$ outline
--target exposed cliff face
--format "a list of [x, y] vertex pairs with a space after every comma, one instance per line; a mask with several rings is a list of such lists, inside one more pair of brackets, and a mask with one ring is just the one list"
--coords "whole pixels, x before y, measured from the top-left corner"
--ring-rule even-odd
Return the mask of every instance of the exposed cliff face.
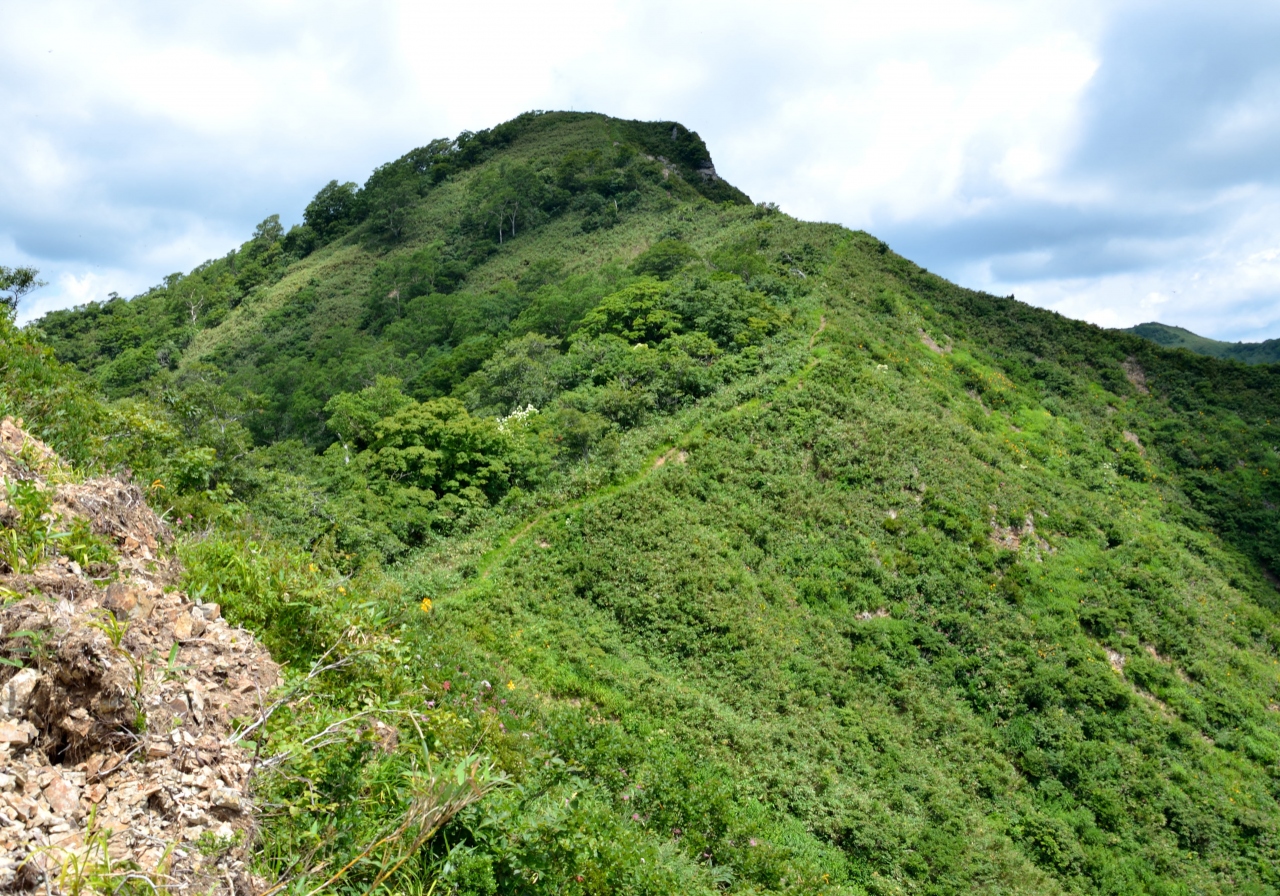
[[[251, 835], [253, 757], [234, 737], [233, 720], [251, 720], [263, 712], [266, 696], [279, 680], [279, 668], [252, 636], [225, 623], [216, 604], [198, 603], [173, 587], [179, 570], [166, 551], [172, 536], [137, 486], [113, 478], [76, 482], [54, 453], [8, 418], [0, 423], [0, 476], [6, 488], [7, 573], [0, 576], [5, 601], [0, 613], [0, 771], [0, 887], [68, 892], [86, 884], [101, 888], [141, 874], [158, 886], [181, 886], [201, 891], [253, 888], [245, 872], [244, 851]], [[73, 543], [91, 545], [76, 558]]]

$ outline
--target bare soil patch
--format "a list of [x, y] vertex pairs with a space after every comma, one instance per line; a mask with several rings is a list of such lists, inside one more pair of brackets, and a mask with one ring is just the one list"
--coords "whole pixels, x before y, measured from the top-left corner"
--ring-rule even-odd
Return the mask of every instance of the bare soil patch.
[[1121, 365], [1127, 379], [1135, 388], [1140, 394], [1146, 395], [1150, 394], [1144, 370], [1134, 357], [1130, 356]]

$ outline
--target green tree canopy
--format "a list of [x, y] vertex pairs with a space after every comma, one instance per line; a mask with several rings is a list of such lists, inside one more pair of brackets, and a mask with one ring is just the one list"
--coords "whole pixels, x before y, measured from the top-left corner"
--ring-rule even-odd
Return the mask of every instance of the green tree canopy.
[[33, 267], [21, 267], [11, 268], [0, 266], [0, 295], [0, 301], [5, 307], [10, 315], [16, 312], [19, 301], [27, 294], [47, 284], [38, 279], [38, 270]]
[[669, 291], [667, 286], [654, 280], [643, 280], [606, 297], [593, 309], [585, 315], [575, 336], [579, 338], [599, 336], [608, 333], [615, 334], [628, 341], [655, 344], [680, 331], [682, 322], [680, 316], [670, 309], [668, 299]]
[[504, 414], [530, 406], [537, 408], [545, 407], [559, 391], [555, 367], [562, 356], [557, 347], [557, 341], [537, 333], [528, 333], [503, 345], [468, 380], [465, 387], [470, 403], [473, 407], [500, 414]]
[[379, 421], [412, 403], [412, 399], [402, 393], [400, 389], [401, 382], [396, 377], [377, 375], [374, 384], [358, 392], [343, 392], [333, 396], [326, 404], [327, 426], [343, 443], [359, 448], [367, 447], [373, 440], [375, 428]]
[[460, 401], [449, 397], [421, 403], [408, 404], [376, 424], [368, 455], [369, 466], [384, 482], [431, 491], [437, 495], [454, 494], [473, 499], [483, 497], [493, 500], [501, 496], [509, 483], [511, 468], [508, 461], [512, 451], [511, 441], [494, 419], [473, 417]]
[[700, 258], [696, 250], [681, 241], [673, 239], [665, 239], [658, 242], [636, 258], [632, 265], [633, 272], [640, 275], [654, 276], [660, 279], [669, 279], [686, 266]]
[[500, 244], [506, 235], [514, 237], [517, 233], [519, 225], [531, 226], [541, 219], [541, 205], [546, 198], [547, 188], [533, 168], [526, 164], [502, 164], [496, 167], [485, 170], [472, 181], [470, 192], [475, 205], [474, 214], [477, 221], [496, 232]]
[[303, 215], [305, 224], [311, 228], [322, 242], [327, 242], [337, 237], [358, 219], [359, 201], [357, 184], [350, 182], [339, 184], [336, 180], [332, 180], [321, 189], [307, 206]]
[[364, 209], [375, 231], [387, 240], [396, 241], [403, 236], [409, 213], [416, 200], [420, 197], [422, 184], [419, 177], [412, 167], [397, 161], [377, 168], [366, 182], [362, 194]]

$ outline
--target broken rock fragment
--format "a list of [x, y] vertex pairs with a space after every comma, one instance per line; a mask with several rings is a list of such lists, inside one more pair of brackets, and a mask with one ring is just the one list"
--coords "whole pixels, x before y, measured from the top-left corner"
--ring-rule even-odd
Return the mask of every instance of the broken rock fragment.
[[42, 795], [52, 811], [56, 814], [65, 818], [71, 818], [79, 813], [79, 804], [80, 796], [79, 789], [65, 780], [61, 775], [55, 772], [51, 780], [44, 788]]
[[39, 670], [32, 668], [24, 668], [17, 672], [4, 687], [0, 695], [0, 707], [8, 717], [19, 719], [25, 717], [37, 685], [41, 676]]
[[242, 810], [243, 804], [240, 793], [229, 788], [219, 787], [214, 790], [211, 797], [211, 804], [215, 807], [239, 813]]
[[0, 722], [0, 744], [24, 746], [30, 743], [31, 737], [29, 724], [15, 721]]

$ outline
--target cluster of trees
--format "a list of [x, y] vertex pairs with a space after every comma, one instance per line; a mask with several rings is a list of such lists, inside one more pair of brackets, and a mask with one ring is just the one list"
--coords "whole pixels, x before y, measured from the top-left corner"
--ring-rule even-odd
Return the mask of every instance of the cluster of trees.
[[[385, 552], [395, 554], [421, 542], [433, 529], [462, 517], [470, 510], [486, 508], [503, 497], [511, 486], [536, 481], [539, 467], [545, 463], [540, 444], [527, 427], [469, 413], [461, 401], [448, 397], [419, 403], [403, 394], [394, 378], [378, 377], [374, 384], [356, 393], [339, 393], [326, 406], [329, 429], [339, 437], [325, 454], [326, 468], [325, 484], [333, 496], [347, 502], [348, 513], [364, 525], [365, 532], [375, 536]], [[348, 550], [359, 545], [339, 544]]]
[[[522, 313], [505, 312], [506, 326], [492, 334], [466, 335], [464, 309], [452, 300], [474, 303], [474, 297], [422, 293], [408, 300], [408, 317], [384, 328], [383, 338], [395, 340], [408, 320], [436, 329], [436, 340], [458, 340], [457, 348], [442, 354], [411, 383], [379, 374], [368, 387], [334, 393], [323, 405], [324, 429], [317, 433], [318, 459], [303, 447], [273, 449], [273, 470], [307, 469], [330, 501], [343, 503], [342, 522], [327, 531], [340, 551], [394, 556], [422, 542], [433, 528], [450, 527], [471, 508], [487, 508], [513, 485], [533, 489], [554, 467], [613, 451], [623, 433], [705, 396], [757, 365], [756, 348], [787, 323], [789, 311], [733, 275], [704, 273], [669, 281], [624, 275], [621, 289], [590, 278], [544, 284], [529, 300], [512, 294], [512, 302], [524, 302]], [[257, 433], [269, 417], [270, 407], [259, 407], [247, 422]], [[492, 321], [497, 306], [467, 309], [481, 320]], [[540, 325], [573, 305], [561, 327]], [[416, 264], [433, 265], [434, 249], [427, 247]], [[382, 277], [403, 276], [403, 266], [391, 266]], [[461, 464], [448, 459], [455, 454], [471, 459]], [[376, 296], [387, 284], [380, 276]]]
[[[277, 221], [268, 218], [240, 251], [183, 277], [175, 275], [145, 297], [52, 314], [41, 325], [59, 336], [59, 351], [92, 370], [109, 396], [144, 395], [164, 411], [168, 458], [155, 473], [175, 488], [212, 500], [247, 499], [299, 488], [313, 498], [271, 511], [294, 536], [346, 556], [394, 557], [423, 542], [431, 531], [451, 528], [472, 509], [489, 507], [513, 485], [531, 489], [554, 467], [614, 450], [623, 433], [703, 397], [757, 365], [756, 348], [785, 325], [801, 282], [759, 275], [750, 285], [735, 273], [709, 270], [697, 252], [677, 240], [661, 241], [626, 268], [566, 278], [557, 263], [533, 265], [519, 284], [483, 295], [452, 291], [462, 280], [462, 269], [439, 240], [377, 266], [366, 301], [364, 330], [335, 332], [335, 343], [316, 351], [320, 297], [308, 286], [261, 319], [243, 353], [177, 365], [182, 347], [207, 318], [223, 319], [240, 288], [236, 280], [279, 257], [284, 239]], [[497, 431], [495, 420], [536, 409], [517, 430]], [[447, 451], [467, 453], [478, 466], [453, 465]], [[372, 385], [354, 387], [368, 370]]]
[[91, 370], [108, 395], [120, 397], [137, 393], [163, 372], [176, 370], [183, 352], [198, 332], [216, 326], [255, 289], [275, 283], [302, 254], [280, 223], [278, 215], [272, 215], [256, 226], [252, 238], [222, 258], [209, 261], [187, 274], [171, 273], [161, 284], [130, 300], [113, 293], [103, 302], [92, 302], [77, 308], [50, 312], [36, 323], [44, 339], [56, 346], [60, 358], [87, 372]]
[[[395, 255], [376, 271], [362, 323], [363, 330], [378, 339], [386, 327], [408, 317], [414, 298], [452, 294], [464, 283], [468, 273], [511, 238], [567, 211], [581, 214], [583, 232], [615, 226], [624, 212], [637, 206], [645, 185], [664, 185], [663, 164], [637, 150], [635, 143], [618, 143], [610, 150], [569, 150], [548, 167], [537, 168], [525, 161], [483, 163], [543, 122], [540, 114], [528, 113], [492, 129], [434, 141], [374, 170], [363, 186], [333, 181], [322, 187], [303, 212], [303, 223], [285, 230], [277, 214], [266, 218], [241, 247], [184, 275], [176, 273], [142, 295], [126, 301], [114, 293], [105, 301], [47, 315], [38, 324], [61, 358], [94, 375], [111, 396], [131, 395], [177, 368], [181, 355], [199, 330], [216, 327], [253, 292], [278, 282], [291, 264], [355, 230], [375, 247], [393, 247], [405, 239], [413, 210], [431, 190], [450, 178], [479, 167], [466, 186], [466, 213], [440, 236], [407, 255]], [[495, 344], [490, 340], [463, 345], [451, 342], [451, 359], [425, 378], [442, 394], [475, 369]], [[707, 151], [696, 135], [680, 129], [676, 156], [701, 165]], [[35, 286], [34, 273], [20, 268], [5, 273], [10, 303]], [[674, 268], [650, 254], [650, 265], [637, 270], [665, 278]], [[305, 412], [314, 431], [319, 406], [312, 401]], [[421, 358], [433, 339], [406, 348]], [[653, 134], [627, 126], [625, 133], [650, 141]], [[667, 240], [662, 246], [673, 251], [690, 251], [677, 241]], [[401, 370], [408, 382], [418, 380], [416, 371]], [[690, 174], [690, 184], [697, 187], [703, 180]]]
[[[639, 202], [639, 181], [662, 182], [664, 164], [682, 173], [690, 188], [717, 201], [748, 203], [746, 195], [717, 179], [711, 180], [696, 172], [712, 170], [709, 152], [697, 134], [672, 123], [668, 142], [656, 139], [652, 128], [639, 122], [624, 123], [623, 131], [628, 138], [608, 159], [601, 150], [571, 150], [561, 157], [554, 171], [538, 172], [526, 163], [501, 163], [484, 169], [469, 185], [471, 202], [467, 225], [478, 233], [490, 235], [499, 244], [516, 233], [570, 207], [585, 211], [584, 232], [612, 225], [624, 209]], [[538, 113], [527, 113], [490, 130], [463, 133], [453, 140], [438, 139], [374, 170], [363, 186], [332, 181], [320, 190], [304, 212], [304, 223], [290, 232], [288, 248], [309, 251], [328, 243], [367, 220], [372, 233], [393, 243], [403, 238], [412, 208], [430, 190], [452, 176], [478, 166], [540, 123]], [[641, 153], [638, 144], [656, 148], [676, 162]], [[665, 123], [658, 128], [664, 135], [668, 129]]]
[[393, 242], [402, 238], [410, 209], [430, 190], [454, 174], [470, 169], [485, 160], [495, 151], [510, 144], [533, 124], [537, 113], [527, 113], [492, 129], [474, 133], [465, 131], [454, 139], [436, 139], [396, 160], [376, 168], [362, 187], [350, 182], [331, 181], [320, 190], [304, 211], [303, 224], [298, 226], [292, 239], [308, 252], [336, 239], [367, 220], [372, 233]]

